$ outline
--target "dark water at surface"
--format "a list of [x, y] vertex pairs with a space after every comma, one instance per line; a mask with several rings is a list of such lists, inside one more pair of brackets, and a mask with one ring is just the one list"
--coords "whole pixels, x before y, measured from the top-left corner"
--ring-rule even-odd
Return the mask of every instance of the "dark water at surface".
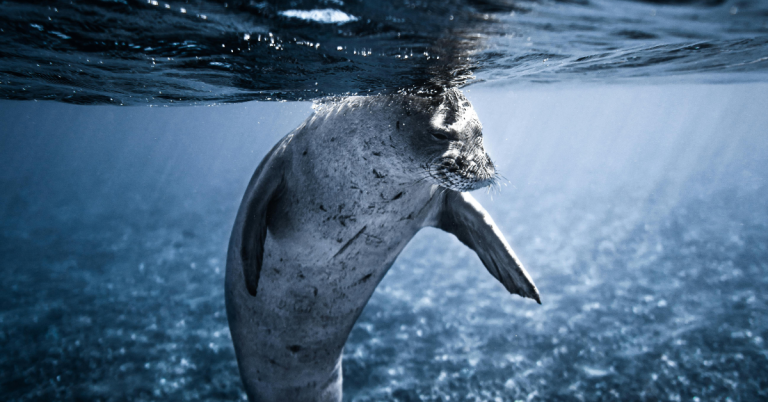
[[764, 79], [768, 64], [768, 3], [759, 0], [705, 1], [624, 1], [590, 0], [568, 1], [455, 0], [447, 1], [411, 0], [375, 2], [331, 0], [278, 2], [274, 1], [157, 1], [153, 0], [79, 1], [2, 1], [0, 5], [0, 98], [54, 100], [82, 104], [151, 104], [231, 102], [254, 100], [307, 100], [329, 95], [376, 93], [411, 88], [429, 91], [480, 80], [512, 83], [600, 81], [649, 78], [678, 80], [734, 82]]

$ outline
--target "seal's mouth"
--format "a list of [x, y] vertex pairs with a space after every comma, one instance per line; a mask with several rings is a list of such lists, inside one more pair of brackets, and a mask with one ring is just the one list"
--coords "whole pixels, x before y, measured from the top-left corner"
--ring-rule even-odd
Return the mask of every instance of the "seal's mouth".
[[454, 157], [449, 157], [441, 156], [426, 165], [426, 169], [429, 176], [437, 182], [440, 186], [462, 192], [470, 191], [493, 185], [496, 179], [496, 174], [494, 166], [488, 155], [483, 153], [479, 158], [472, 159], [468, 159], [462, 156]]

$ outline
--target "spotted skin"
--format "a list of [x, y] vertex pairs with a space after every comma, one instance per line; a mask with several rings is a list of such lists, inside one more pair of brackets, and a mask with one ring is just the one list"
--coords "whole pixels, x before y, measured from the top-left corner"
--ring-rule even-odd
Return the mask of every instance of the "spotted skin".
[[280, 141], [261, 162], [248, 186], [234, 224], [228, 252], [225, 291], [228, 320], [243, 383], [250, 401], [342, 401], [342, 350], [351, 329], [374, 290], [410, 239], [423, 227], [437, 227], [457, 236], [462, 242], [477, 252], [489, 272], [511, 292], [539, 301], [538, 290], [487, 213], [466, 191], [490, 185], [495, 177], [495, 168], [483, 148], [480, 122], [468, 101], [455, 89], [436, 97], [401, 95], [344, 98], [317, 104], [315, 114]]

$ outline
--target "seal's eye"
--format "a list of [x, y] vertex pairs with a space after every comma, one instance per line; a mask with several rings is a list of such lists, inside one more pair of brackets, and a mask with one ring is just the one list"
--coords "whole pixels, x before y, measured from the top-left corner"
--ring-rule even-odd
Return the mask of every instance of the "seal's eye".
[[439, 140], [443, 141], [448, 140], [448, 137], [444, 135], [437, 132], [433, 132], [432, 135], [434, 137]]

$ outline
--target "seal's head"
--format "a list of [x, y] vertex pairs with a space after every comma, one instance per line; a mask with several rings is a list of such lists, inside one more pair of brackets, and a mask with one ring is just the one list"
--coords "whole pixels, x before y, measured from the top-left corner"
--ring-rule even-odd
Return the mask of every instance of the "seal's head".
[[494, 164], [486, 153], [483, 146], [482, 126], [472, 106], [458, 89], [449, 89], [433, 100], [427, 117], [428, 123], [421, 126], [421, 132], [415, 136], [415, 146], [420, 154], [421, 167], [429, 178], [441, 186], [458, 191], [470, 191], [494, 184], [496, 177]]

